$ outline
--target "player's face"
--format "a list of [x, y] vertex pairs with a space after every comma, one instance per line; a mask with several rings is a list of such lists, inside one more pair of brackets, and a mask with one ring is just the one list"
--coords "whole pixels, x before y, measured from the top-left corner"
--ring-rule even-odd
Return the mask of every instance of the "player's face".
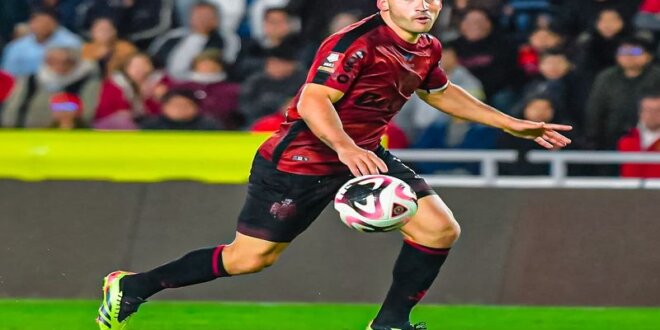
[[430, 31], [442, 8], [442, 0], [386, 0], [387, 8], [382, 9], [388, 9], [391, 18], [396, 25], [407, 32], [415, 34], [425, 33]]

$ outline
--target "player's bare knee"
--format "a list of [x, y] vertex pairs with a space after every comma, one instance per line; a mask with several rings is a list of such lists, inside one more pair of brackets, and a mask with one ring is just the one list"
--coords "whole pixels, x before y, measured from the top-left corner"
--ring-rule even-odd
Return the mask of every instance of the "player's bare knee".
[[426, 243], [432, 247], [442, 248], [451, 247], [459, 238], [461, 231], [460, 225], [455, 221], [445, 221], [438, 225], [427, 232]]

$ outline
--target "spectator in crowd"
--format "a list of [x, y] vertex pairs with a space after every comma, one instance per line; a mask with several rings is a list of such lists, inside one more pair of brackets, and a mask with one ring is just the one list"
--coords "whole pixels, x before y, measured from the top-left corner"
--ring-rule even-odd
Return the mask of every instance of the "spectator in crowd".
[[[288, 6], [289, 0], [251, 0], [249, 7], [249, 13], [248, 17], [249, 21], [249, 34], [253, 39], [257, 40], [261, 40], [265, 31], [263, 26], [264, 22], [265, 12], [272, 8], [284, 8]], [[299, 20], [296, 24], [299, 25]]]
[[346, 27], [359, 21], [361, 17], [355, 12], [341, 12], [332, 18], [329, 24], [329, 31], [328, 36], [338, 32]]
[[492, 20], [483, 9], [470, 9], [461, 23], [461, 36], [456, 42], [456, 48], [460, 63], [479, 79], [483, 83], [488, 102], [499, 109], [508, 110], [514, 101], [515, 89], [520, 85], [521, 75], [516, 63], [515, 49], [511, 43], [500, 34], [494, 33]]
[[167, 92], [162, 99], [162, 112], [159, 116], [145, 119], [140, 125], [142, 129], [149, 130], [172, 130], [195, 131], [210, 131], [219, 129], [219, 127], [213, 119], [202, 114], [199, 101], [195, 95], [195, 92], [188, 90], [178, 90], [174, 89]]
[[195, 58], [192, 67], [192, 73], [182, 81], [174, 82], [171, 88], [179, 90], [192, 90], [197, 98], [199, 102], [201, 113], [212, 118], [221, 125], [222, 128], [228, 130], [235, 130], [240, 128], [243, 123], [242, 117], [238, 111], [239, 101], [240, 85], [232, 82], [228, 82], [224, 63], [218, 50], [208, 50], [203, 52]]
[[188, 75], [194, 58], [203, 51], [209, 49], [219, 49], [225, 51], [226, 42], [220, 34], [218, 29], [220, 24], [217, 7], [209, 2], [198, 2], [191, 8], [190, 15], [190, 26], [173, 30], [155, 40], [149, 49], [149, 53], [153, 56], [157, 66], [161, 66], [165, 67], [168, 74], [176, 79], [180, 79]]
[[80, 5], [78, 14], [82, 17], [79, 31], [89, 31], [93, 22], [100, 17], [110, 17], [118, 28], [120, 37], [129, 41], [136, 45], [140, 49], [146, 49], [151, 42], [157, 37], [163, 35], [176, 25], [175, 19], [174, 0], [86, 0]]
[[637, 103], [641, 95], [649, 91], [660, 91], [660, 67], [652, 64], [652, 45], [644, 39], [634, 37], [623, 41], [617, 52], [617, 59], [618, 65], [605, 70], [597, 77], [588, 102], [586, 111], [586, 136], [591, 148], [599, 150], [615, 150], [618, 139], [636, 125], [638, 121], [638, 108]]
[[[219, 27], [221, 31], [226, 31], [234, 34], [238, 29], [245, 14], [248, 0], [205, 0], [208, 2], [215, 5], [218, 10], [218, 15], [221, 23]], [[179, 20], [183, 25], [190, 25], [190, 11], [193, 6], [201, 0], [176, 0], [176, 7]]]
[[[32, 8], [39, 7], [49, 8], [50, 9], [57, 13], [60, 23], [72, 32], [77, 32], [77, 24], [78, 20], [77, 13], [77, 7], [85, 0], [26, 0]], [[25, 0], [19, 1], [11, 1], [15, 3], [25, 2]]]
[[130, 56], [120, 70], [104, 80], [101, 88], [100, 97], [96, 111], [94, 126], [99, 129], [106, 129], [111, 130], [115, 129], [128, 130], [137, 129], [139, 123], [147, 117], [159, 114], [158, 94], [160, 78], [154, 74], [153, 65], [148, 55], [141, 53], [137, 53]]
[[443, 8], [437, 21], [434, 28], [435, 34], [439, 35], [441, 39], [447, 41], [457, 39], [460, 35], [460, 24], [470, 9], [477, 8], [484, 10], [489, 15], [492, 17], [497, 17], [501, 14], [506, 0], [445, 0], [443, 3]]
[[531, 32], [539, 28], [547, 29], [552, 21], [552, 15], [555, 11], [551, 0], [509, 0], [503, 10], [503, 14], [501, 20], [506, 30], [515, 40], [520, 41], [525, 40]]
[[[518, 160], [514, 163], [503, 163], [499, 165], [499, 175], [521, 175], [525, 176], [532, 175], [547, 175], [550, 167], [546, 164], [538, 164], [530, 163], [527, 159], [527, 152], [534, 150], [546, 150], [542, 148], [537, 148], [536, 144], [529, 141], [515, 138], [507, 134], [499, 134], [495, 144], [498, 149], [513, 150], [518, 150]], [[556, 115], [555, 108], [552, 99], [542, 95], [532, 97], [525, 102], [522, 112], [522, 117], [526, 120], [545, 122], [553, 122], [562, 123], [562, 119]]]
[[583, 121], [583, 116], [584, 98], [579, 89], [579, 81], [573, 70], [573, 65], [563, 51], [557, 50], [549, 50], [541, 55], [540, 66], [540, 76], [536, 79], [526, 85], [523, 94], [523, 99], [520, 106], [514, 108], [523, 108], [528, 102], [527, 100], [539, 95], [544, 95], [551, 100], [554, 105], [555, 111], [564, 121], [564, 123], [569, 123], [574, 126], [574, 131], [580, 131]]
[[368, 0], [335, 0], [331, 1], [323, 0], [290, 0], [288, 7], [289, 12], [293, 15], [301, 18], [301, 30], [304, 40], [319, 44], [326, 36], [322, 33], [328, 31], [327, 28], [331, 20], [339, 13], [353, 11], [359, 13], [360, 17], [365, 17], [377, 13], [376, 1]]
[[564, 0], [561, 5], [561, 9], [558, 14], [558, 26], [562, 26], [569, 35], [577, 36], [583, 32], [588, 30], [595, 25], [601, 12], [605, 9], [613, 9], [620, 13], [625, 23], [630, 23], [632, 18], [637, 12], [642, 0]]
[[605, 9], [599, 13], [597, 21], [593, 29], [586, 34], [585, 38], [578, 43], [579, 52], [578, 56], [577, 65], [582, 77], [586, 80], [585, 84], [590, 85], [596, 75], [603, 70], [616, 64], [616, 56], [617, 50], [622, 40], [626, 38], [629, 34], [620, 13], [612, 9]]
[[50, 102], [49, 106], [52, 113], [53, 121], [51, 128], [64, 130], [79, 129], [88, 127], [86, 122], [82, 119], [84, 108], [83, 103], [77, 95], [63, 92], [54, 94], [50, 99]]
[[57, 14], [51, 10], [45, 9], [38, 9], [33, 12], [29, 22], [31, 33], [8, 44], [5, 50], [2, 65], [2, 69], [18, 77], [31, 75], [38, 71], [43, 62], [45, 52], [47, 48], [56, 47], [63, 47], [80, 48], [82, 42], [80, 38], [63, 27], [60, 26], [57, 20]]
[[281, 46], [287, 39], [287, 42], [297, 42], [296, 37], [292, 35], [294, 30], [292, 18], [284, 7], [270, 8], [264, 12], [263, 21], [263, 31], [261, 39], [249, 39], [243, 42], [243, 47], [237, 64], [236, 73], [238, 77], [246, 77], [263, 70], [269, 50]]
[[0, 50], [2, 45], [12, 40], [12, 35], [16, 24], [26, 21], [29, 17], [30, 13], [30, 8], [28, 3], [24, 1], [0, 1]]
[[[44, 63], [37, 73], [20, 79], [17, 83], [4, 109], [2, 123], [4, 127], [27, 128], [49, 128], [53, 122], [53, 117], [49, 109], [50, 98], [56, 93], [64, 92], [76, 95], [82, 99], [85, 104], [95, 104], [98, 97], [100, 81], [99, 73], [93, 64], [81, 60], [78, 49], [66, 48], [52, 48], [47, 51]], [[93, 116], [91, 106], [88, 111], [82, 113], [82, 119], [88, 123]]]
[[[640, 103], [639, 122], [636, 127], [618, 141], [618, 150], [624, 152], [660, 152], [660, 94], [657, 90], [655, 93], [643, 96]], [[621, 175], [624, 177], [649, 178], [660, 178], [660, 164], [623, 164], [621, 167]]]
[[97, 63], [101, 72], [108, 76], [119, 69], [121, 63], [124, 63], [129, 56], [137, 52], [137, 48], [129, 42], [118, 39], [117, 30], [112, 20], [105, 18], [99, 18], [93, 22], [90, 32], [91, 40], [83, 45], [82, 52], [83, 59], [89, 61]]
[[257, 73], [248, 78], [242, 86], [240, 97], [240, 111], [244, 116], [248, 125], [250, 125], [259, 118], [276, 112], [281, 104], [287, 99], [293, 96], [304, 81], [307, 74], [296, 59], [297, 50], [293, 44], [285, 43], [271, 50], [266, 60], [265, 71], [262, 73]]
[[528, 43], [521, 46], [518, 52], [518, 64], [525, 74], [528, 79], [535, 78], [540, 74], [539, 65], [541, 55], [548, 50], [562, 48], [564, 43], [564, 38], [558, 31], [548, 28], [538, 28], [529, 35]]

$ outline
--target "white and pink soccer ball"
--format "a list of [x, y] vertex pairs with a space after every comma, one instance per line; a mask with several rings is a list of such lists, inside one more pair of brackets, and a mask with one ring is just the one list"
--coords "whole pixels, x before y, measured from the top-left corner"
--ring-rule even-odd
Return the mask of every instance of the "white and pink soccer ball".
[[348, 226], [362, 232], [385, 232], [394, 230], [404, 226], [417, 211], [417, 196], [408, 184], [397, 178], [385, 175], [367, 175], [350, 180], [342, 186], [335, 196], [334, 207], [339, 213], [341, 220]]

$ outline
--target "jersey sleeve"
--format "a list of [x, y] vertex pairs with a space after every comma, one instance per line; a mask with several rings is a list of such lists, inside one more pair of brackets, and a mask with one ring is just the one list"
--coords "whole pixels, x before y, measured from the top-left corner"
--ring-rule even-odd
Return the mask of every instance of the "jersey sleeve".
[[440, 41], [434, 40], [434, 52], [438, 54], [438, 58], [437, 63], [433, 65], [426, 78], [420, 87], [420, 89], [427, 93], [435, 93], [444, 91], [449, 85], [449, 80], [444, 70], [441, 66], [442, 48]]
[[328, 42], [321, 46], [311, 67], [309, 82], [326, 86], [340, 91], [346, 93], [350, 88], [365, 66], [368, 64], [370, 55], [365, 43], [359, 40], [354, 42], [348, 46], [344, 45], [345, 41], [341, 39], [337, 42]]

